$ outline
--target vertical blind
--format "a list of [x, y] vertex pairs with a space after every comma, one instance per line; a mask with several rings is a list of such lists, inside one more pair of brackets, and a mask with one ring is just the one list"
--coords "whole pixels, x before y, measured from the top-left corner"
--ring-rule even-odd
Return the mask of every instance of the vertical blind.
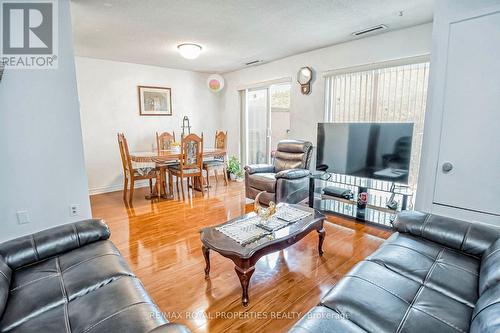
[[429, 66], [429, 62], [421, 62], [419, 63], [409, 64], [352, 72], [339, 73], [326, 76], [325, 102], [326, 100], [325, 117], [325, 122], [414, 122], [414, 129], [412, 145], [412, 154], [410, 164], [409, 185], [415, 190], [417, 181], [426, 106]]

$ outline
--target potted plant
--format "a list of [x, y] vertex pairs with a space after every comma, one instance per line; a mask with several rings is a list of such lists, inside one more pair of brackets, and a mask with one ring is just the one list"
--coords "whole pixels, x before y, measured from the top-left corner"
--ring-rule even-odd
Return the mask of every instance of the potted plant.
[[239, 161], [237, 157], [236, 156], [232, 156], [229, 160], [227, 170], [229, 174], [231, 180], [236, 181], [242, 181], [243, 179], [244, 174]]

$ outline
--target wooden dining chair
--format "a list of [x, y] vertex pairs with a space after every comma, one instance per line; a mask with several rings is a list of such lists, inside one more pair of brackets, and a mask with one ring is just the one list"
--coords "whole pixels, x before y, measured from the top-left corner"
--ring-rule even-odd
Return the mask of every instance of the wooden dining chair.
[[[217, 156], [212, 159], [204, 161], [203, 168], [206, 172], [206, 181], [208, 186], [210, 187], [209, 176], [210, 171], [213, 171], [215, 178], [217, 184], [218, 180], [217, 174], [218, 170], [223, 172], [223, 177], [226, 187], [228, 183], [227, 175], [227, 171], [226, 154], [220, 155], [222, 156]], [[215, 138], [215, 142], [214, 147], [217, 149], [222, 149], [227, 150], [227, 132], [220, 131], [216, 131]]]
[[176, 183], [178, 184], [180, 178], [181, 184], [181, 188], [183, 200], [185, 199], [184, 190], [184, 178], [186, 178], [188, 187], [189, 187], [189, 180], [191, 180], [191, 185], [194, 191], [194, 185], [196, 180], [199, 180], [202, 193], [204, 197], [204, 184], [202, 171], [203, 159], [203, 133], [200, 137], [195, 134], [190, 134], [181, 138], [181, 154], [179, 163], [168, 167], [169, 175], [169, 181], [170, 189], [172, 192], [173, 182], [173, 176], [177, 176]]
[[[159, 154], [161, 150], [169, 150], [173, 148], [172, 145], [175, 141], [175, 132], [173, 131], [172, 133], [164, 132], [160, 134], [157, 131], [156, 134], [157, 148]], [[161, 183], [163, 187], [166, 191], [167, 185], [166, 183], [168, 178], [167, 175], [168, 171], [168, 167], [177, 163], [176, 158], [171, 161], [166, 161], [160, 164], [157, 164], [158, 169], [163, 175], [162, 179], [165, 181]]]
[[175, 141], [175, 132], [170, 133], [168, 132], [164, 132], [160, 134], [157, 131], [156, 133], [157, 147], [158, 151], [163, 150], [168, 150], [172, 148], [172, 143], [176, 142]]
[[127, 141], [123, 133], [118, 133], [118, 140], [124, 175], [124, 182], [123, 199], [127, 201], [128, 184], [130, 183], [129, 203], [132, 204], [135, 184], [135, 181], [138, 180], [148, 179], [149, 181], [150, 193], [153, 192], [153, 188], [152, 179], [157, 177], [157, 168], [134, 168], [132, 164], [130, 157]]

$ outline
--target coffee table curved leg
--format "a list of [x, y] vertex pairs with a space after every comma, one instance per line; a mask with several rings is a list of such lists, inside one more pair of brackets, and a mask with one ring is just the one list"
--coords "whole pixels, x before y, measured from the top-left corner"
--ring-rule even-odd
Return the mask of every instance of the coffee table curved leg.
[[251, 267], [247, 269], [243, 269], [237, 266], [235, 266], [235, 270], [239, 278], [242, 288], [242, 305], [246, 307], [247, 306], [248, 306], [249, 301], [248, 290], [250, 279], [255, 269], [254, 267]]
[[326, 235], [326, 230], [325, 232], [324, 228], [322, 228], [318, 230], [317, 231], [319, 235], [319, 242], [318, 247], [319, 255], [322, 256], [323, 254], [322, 246], [323, 246], [324, 239]]
[[209, 257], [210, 251], [211, 250], [203, 245], [202, 244], [202, 249], [203, 255], [205, 259], [206, 264], [205, 271], [205, 277], [206, 279], [209, 278], [210, 266], [210, 259]]

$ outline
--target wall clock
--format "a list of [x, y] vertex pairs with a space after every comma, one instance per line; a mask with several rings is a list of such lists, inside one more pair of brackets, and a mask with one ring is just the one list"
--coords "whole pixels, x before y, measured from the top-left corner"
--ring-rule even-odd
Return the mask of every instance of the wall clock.
[[310, 84], [313, 76], [312, 69], [309, 67], [301, 67], [297, 75], [297, 80], [298, 82], [301, 86], [301, 93], [305, 95], [306, 95], [310, 94], [311, 90], [311, 86]]

